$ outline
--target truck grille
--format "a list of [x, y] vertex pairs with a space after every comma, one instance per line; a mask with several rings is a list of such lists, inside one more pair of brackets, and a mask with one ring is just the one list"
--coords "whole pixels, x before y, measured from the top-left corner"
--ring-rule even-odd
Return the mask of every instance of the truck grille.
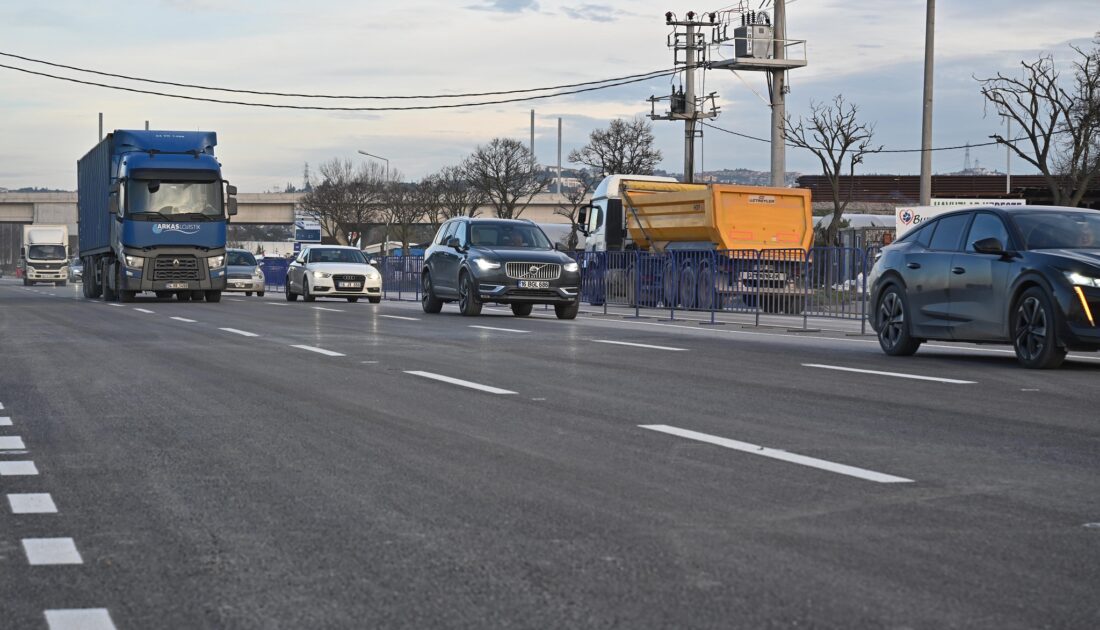
[[159, 256], [155, 259], [153, 281], [174, 280], [188, 280], [197, 281], [201, 279], [199, 271], [198, 259], [193, 256]]
[[554, 263], [534, 263], [510, 262], [506, 264], [506, 275], [511, 278], [526, 280], [555, 280], [559, 278], [561, 271], [561, 265]]
[[38, 271], [56, 271], [64, 267], [65, 263], [43, 263], [36, 262], [32, 263], [28, 263], [28, 267]]

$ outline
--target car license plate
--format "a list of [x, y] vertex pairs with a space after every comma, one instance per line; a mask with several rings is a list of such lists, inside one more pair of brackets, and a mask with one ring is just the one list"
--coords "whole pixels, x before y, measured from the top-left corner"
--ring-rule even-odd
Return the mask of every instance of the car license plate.
[[341, 289], [361, 289], [362, 287], [361, 283], [351, 282], [337, 282], [337, 287]]
[[786, 281], [786, 274], [781, 272], [759, 271], [754, 271], [750, 272], [744, 272], [740, 275], [742, 280], [761, 280], [782, 281]]
[[234, 281], [233, 283], [235, 287], [241, 287], [241, 288], [250, 286], [250, 282], [249, 281], [237, 280], [239, 281]]
[[550, 283], [547, 281], [541, 281], [519, 280], [519, 288], [542, 289], [547, 289], [550, 287]]
[[170, 282], [165, 285], [167, 289], [188, 289], [188, 284], [184, 282], [180, 282], [172, 283]]

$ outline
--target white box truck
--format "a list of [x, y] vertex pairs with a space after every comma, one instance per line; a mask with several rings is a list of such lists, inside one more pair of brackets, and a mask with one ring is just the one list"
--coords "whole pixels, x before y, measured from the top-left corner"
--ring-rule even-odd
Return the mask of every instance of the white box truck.
[[67, 225], [32, 225], [24, 225], [20, 265], [23, 272], [23, 285], [28, 286], [43, 282], [53, 283], [58, 286], [65, 286], [68, 279], [68, 247], [69, 231]]

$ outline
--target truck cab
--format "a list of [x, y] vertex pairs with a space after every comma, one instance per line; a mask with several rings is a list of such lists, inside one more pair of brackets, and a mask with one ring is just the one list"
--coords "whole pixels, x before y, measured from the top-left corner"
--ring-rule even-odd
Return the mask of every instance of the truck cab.
[[582, 210], [578, 222], [582, 224], [586, 236], [584, 248], [586, 252], [596, 252], [621, 250], [627, 246], [629, 239], [627, 234], [620, 187], [622, 180], [662, 182], [676, 183], [676, 179], [669, 177], [637, 175], [611, 175], [604, 178], [593, 193], [590, 206]]
[[24, 286], [30, 286], [39, 283], [49, 283], [64, 287], [68, 279], [68, 227], [64, 225], [25, 225], [20, 259]]

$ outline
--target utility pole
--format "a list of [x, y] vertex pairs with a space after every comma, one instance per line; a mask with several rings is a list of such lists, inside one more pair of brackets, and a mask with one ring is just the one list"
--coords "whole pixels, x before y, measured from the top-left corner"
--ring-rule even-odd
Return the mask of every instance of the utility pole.
[[535, 158], [535, 111], [533, 108], [530, 113], [530, 151], [532, 164], [536, 162]]
[[[648, 100], [651, 104], [650, 118], [654, 120], [683, 120], [685, 124], [684, 172], [683, 181], [688, 184], [694, 182], [695, 164], [695, 138], [701, 133], [697, 126], [698, 120], [716, 118], [719, 110], [715, 104], [716, 92], [700, 97], [695, 94], [695, 75], [699, 66], [705, 62], [708, 45], [705, 38], [699, 31], [702, 26], [715, 24], [717, 13], [708, 13], [709, 23], [696, 19], [697, 13], [690, 11], [686, 13], [686, 20], [677, 20], [672, 12], [665, 13], [666, 24], [684, 28], [683, 33], [678, 29], [668, 37], [668, 45], [674, 51], [674, 65], [684, 66], [684, 80], [680, 91], [673, 90], [669, 97], [651, 96]], [[667, 99], [670, 104], [669, 110], [661, 114], [656, 112], [656, 103]], [[679, 54], [682, 50], [684, 54], [682, 61]]]
[[557, 137], [557, 174], [556, 191], [559, 196], [561, 194], [562, 182], [562, 119], [560, 116], [557, 120], [557, 128], [558, 132]]
[[101, 111], [98, 115], [98, 141], [96, 142], [101, 142], [103, 139], [103, 114]]
[[920, 190], [920, 206], [928, 206], [931, 202], [931, 161], [932, 157], [931, 150], [933, 102], [934, 25], [935, 19], [935, 0], [926, 0], [926, 25], [924, 75], [922, 132], [921, 153]]
[[[1006, 195], [1011, 194], [1011, 157], [1012, 153], [1010, 144], [1006, 144]], [[1012, 140], [1011, 133], [1011, 118], [1006, 117], [1006, 123], [1007, 127], [1006, 132], [1006, 139], [1010, 141]]]
[[[771, 70], [771, 155], [770, 166], [772, 187], [786, 187], [785, 170], [785, 121], [786, 69]], [[774, 0], [774, 44], [773, 59], [782, 62], [786, 55], [786, 27], [785, 0]]]
[[150, 129], [149, 122], [147, 119], [145, 122], [145, 130], [147, 131]]

